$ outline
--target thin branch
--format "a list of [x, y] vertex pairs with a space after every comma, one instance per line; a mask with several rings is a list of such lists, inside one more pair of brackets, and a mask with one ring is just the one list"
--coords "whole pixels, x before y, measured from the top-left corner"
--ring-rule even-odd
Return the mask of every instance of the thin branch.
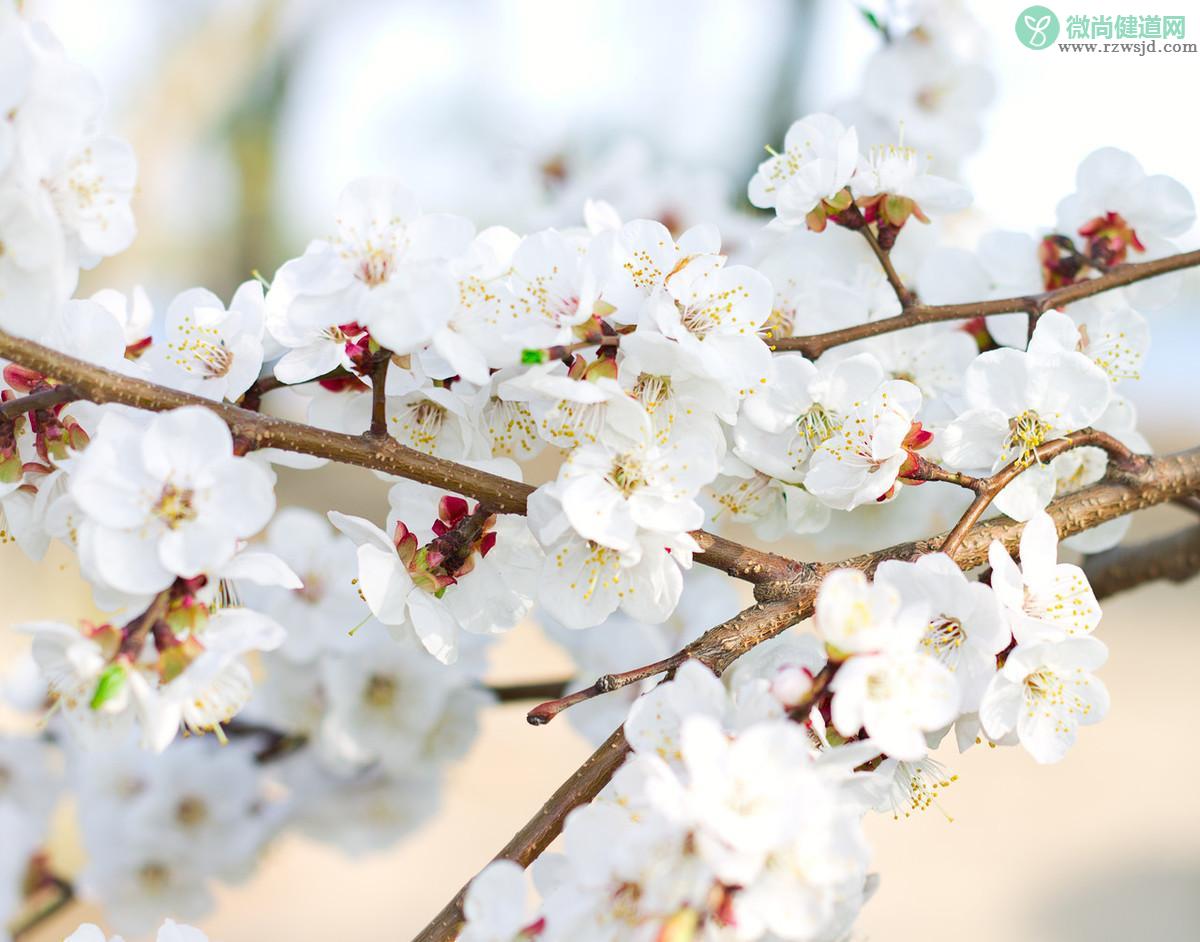
[[978, 492], [985, 484], [986, 479], [979, 478], [957, 471], [947, 469], [919, 455], [915, 455], [915, 468], [902, 474], [903, 481], [936, 482], [950, 483], [963, 488]]
[[1197, 514], [1200, 514], [1200, 496], [1191, 495], [1179, 498], [1173, 502], [1178, 505]]
[[[326, 458], [336, 462], [381, 471], [427, 484], [484, 503], [497, 513], [524, 514], [531, 486], [405, 447], [389, 437], [356, 436], [297, 423], [207, 399], [117, 373], [0, 331], [0, 356], [71, 385], [79, 397], [98, 403], [115, 402], [151, 411], [164, 411], [190, 405], [206, 407], [227, 423], [233, 435], [249, 449], [274, 448]], [[692, 533], [702, 550], [695, 560], [755, 584], [790, 579], [800, 570], [801, 564], [772, 553], [757, 550], [703, 531]]]
[[386, 383], [387, 375], [391, 360], [390, 350], [380, 349], [375, 355], [375, 361], [372, 371], [372, 407], [370, 428], [368, 434], [375, 438], [387, 438]]
[[251, 385], [238, 401], [239, 405], [246, 409], [256, 411], [260, 408], [261, 398], [268, 393], [278, 389], [298, 386], [321, 381], [354, 375], [339, 366], [322, 375], [299, 383], [287, 383], [278, 379], [272, 372], [262, 376]]
[[863, 225], [860, 230], [876, 257], [903, 310], [910, 310], [914, 303], [915, 297], [912, 291], [906, 287], [891, 261], [890, 253], [880, 245], [878, 238], [868, 225]]
[[11, 932], [11, 938], [15, 941], [24, 937], [72, 903], [75, 898], [75, 891], [73, 885], [68, 881], [59, 877], [53, 876], [48, 879], [47, 885], [53, 887], [56, 891], [54, 897], [14, 926]]
[[70, 388], [64, 385], [60, 385], [0, 403], [0, 418], [11, 419], [26, 413], [52, 408], [57, 405], [78, 398]]
[[680, 652], [666, 659], [625, 672], [602, 675], [590, 686], [574, 693], [544, 702], [529, 711], [526, 718], [531, 725], [538, 726], [548, 723], [563, 710], [582, 702], [675, 669], [687, 659], [686, 653]]
[[789, 718], [795, 722], [806, 723], [813, 709], [817, 708], [828, 691], [830, 684], [843, 662], [830, 659], [812, 679], [812, 684], [799, 703], [791, 707], [788, 712]]
[[[497, 854], [496, 859], [509, 859], [525, 868], [543, 852], [561, 831], [564, 820], [571, 810], [592, 800], [604, 786], [625, 760], [629, 747], [622, 729], [617, 729], [546, 802], [539, 811]], [[415, 938], [413, 942], [447, 942], [457, 936], [462, 920], [462, 903], [468, 887], [464, 886], [459, 892]]]
[[875, 336], [920, 325], [1010, 313], [1023, 313], [1037, 315], [1079, 300], [1164, 274], [1200, 265], [1200, 249], [1148, 261], [1115, 266], [1099, 277], [1077, 282], [1049, 291], [1038, 294], [959, 304], [935, 305], [913, 305], [899, 315], [820, 334], [783, 338], [773, 341], [770, 346], [777, 351], [799, 351], [812, 360], [832, 347]]
[[[801, 573], [789, 582], [759, 584], [755, 591], [761, 602], [707, 632], [679, 653], [701, 661], [719, 675], [742, 654], [813, 614], [818, 585], [827, 573], [838, 568], [856, 568], [870, 575], [884, 559], [910, 560], [938, 550], [946, 538], [945, 534], [826, 564], [804, 564]], [[1147, 459], [1140, 472], [1127, 474], [1123, 480], [1103, 481], [1052, 502], [1047, 509], [1063, 538], [1132, 512], [1200, 491], [1200, 447], [1178, 454]], [[557, 790], [551, 798], [496, 856], [527, 866], [559, 834], [568, 812], [596, 796], [621, 764], [629, 748], [620, 728]], [[1005, 519], [978, 523], [963, 540], [955, 561], [966, 570], [985, 563], [990, 542], [997, 540], [1010, 549], [1015, 548], [1024, 527], [1021, 523]], [[417, 937], [414, 942], [448, 942], [456, 936], [461, 922], [465, 886]]]
[[1084, 558], [1083, 568], [1098, 599], [1106, 597], [1152, 581], [1165, 580], [1178, 583], [1186, 581], [1200, 573], [1200, 523], [1167, 536], [1133, 545], [1116, 547]]
[[1103, 448], [1117, 467], [1125, 471], [1135, 471], [1144, 467], [1147, 459], [1134, 453], [1125, 445], [1106, 433], [1089, 428], [1070, 433], [1062, 438], [1045, 443], [1035, 449], [1033, 461], [1017, 459], [982, 481], [976, 479], [972, 487], [976, 494], [974, 501], [946, 537], [940, 551], [953, 557], [962, 540], [1002, 490], [1034, 463], [1044, 463], [1065, 452], [1080, 447], [1091, 446]]
[[125, 656], [135, 660], [139, 658], [146, 641], [156, 623], [166, 616], [171, 596], [171, 589], [169, 588], [158, 593], [145, 611], [127, 626], [116, 656]]

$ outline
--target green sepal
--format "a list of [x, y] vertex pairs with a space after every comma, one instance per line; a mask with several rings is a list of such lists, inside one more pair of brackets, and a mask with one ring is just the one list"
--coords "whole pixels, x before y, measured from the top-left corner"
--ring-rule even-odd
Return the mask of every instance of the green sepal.
[[101, 673], [97, 682], [96, 688], [89, 705], [92, 710], [97, 710], [120, 694], [126, 684], [127, 678], [125, 667], [121, 664], [115, 663], [110, 665]]

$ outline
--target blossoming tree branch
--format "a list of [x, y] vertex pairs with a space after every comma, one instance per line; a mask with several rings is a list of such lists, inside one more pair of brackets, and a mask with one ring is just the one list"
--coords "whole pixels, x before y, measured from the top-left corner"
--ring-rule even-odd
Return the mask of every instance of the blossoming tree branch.
[[[940, 221], [971, 201], [904, 146], [861, 148], [856, 128], [815, 113], [795, 123], [751, 179], [749, 202], [773, 215], [734, 259], [714, 225], [673, 231], [657, 220], [619, 218], [612, 206], [589, 201], [578, 226], [524, 234], [424, 210], [399, 182], [373, 178], [348, 185], [328, 235], [226, 301], [203, 288], [184, 290], [156, 317], [141, 289], [75, 297], [79, 271], [129, 246], [135, 232], [130, 204], [136, 165], [129, 147], [100, 128], [100, 92], [43, 28], [0, 6], [0, 47], [15, 79], [0, 86], [0, 540], [40, 559], [52, 541], [74, 551], [103, 623], [38, 620], [23, 706], [42, 720], [35, 734], [0, 738], [0, 914], [22, 935], [77, 893], [102, 901], [116, 924], [138, 933], [168, 918], [202, 917], [215, 880], [236, 880], [286, 827], [338, 844], [354, 855], [386, 845], [430, 815], [447, 766], [471, 745], [480, 711], [496, 698], [529, 700], [539, 726], [565, 712], [600, 748], [418, 937], [469, 942], [635, 939], [839, 940], [871, 894], [862, 818], [875, 810], [907, 815], [934, 802], [952, 776], [928, 754], [951, 732], [959, 748], [1018, 745], [1040, 764], [1065, 758], [1081, 729], [1104, 719], [1100, 598], [1156, 578], [1180, 581], [1200, 570], [1195, 522], [1160, 541], [1124, 546], [1131, 513], [1161, 503], [1193, 515], [1200, 503], [1200, 447], [1172, 455], [1150, 455], [1125, 384], [1137, 380], [1149, 343], [1149, 321], [1180, 290], [1179, 273], [1200, 263], [1170, 243], [1193, 223], [1192, 197], [1113, 148], [1086, 156], [1050, 230], [991, 233], [972, 250], [951, 245]], [[277, 466], [306, 471], [331, 462], [371, 471], [391, 484], [375, 519], [275, 506]], [[573, 654], [577, 678], [490, 689], [485, 654], [492, 639], [531, 615]], [[829, 563], [796, 558], [780, 544], [801, 535], [841, 534], [868, 516], [874, 547], [896, 526], [916, 539]], [[75, 795], [88, 864], [68, 881], [43, 847], [60, 785]], [[199, 931], [167, 920], [160, 942], [194, 942]], [[729, 577], [752, 584], [755, 603], [739, 612]], [[528, 911], [524, 868], [533, 865], [539, 899]], [[105, 939], [95, 926], [80, 927], [74, 942]], [[1082, 566], [1061, 559], [1064, 550], [1085, 554]]]

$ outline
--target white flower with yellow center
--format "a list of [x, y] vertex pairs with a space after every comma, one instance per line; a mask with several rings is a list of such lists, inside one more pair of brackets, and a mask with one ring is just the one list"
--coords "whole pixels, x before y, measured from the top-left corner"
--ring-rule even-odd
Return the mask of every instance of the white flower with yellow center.
[[447, 263], [467, 250], [474, 228], [466, 219], [443, 214], [422, 214], [413, 195], [395, 181], [381, 178], [363, 178], [350, 183], [339, 198], [336, 236], [311, 243], [303, 256], [285, 263], [275, 278], [280, 284], [269, 313], [270, 332], [284, 345], [297, 353], [287, 356], [280, 377], [313, 378], [337, 365], [334, 347], [320, 344], [323, 334], [335, 332], [336, 325], [361, 324], [380, 344], [400, 354], [411, 353], [428, 344], [452, 317], [457, 301], [456, 283]]
[[892, 586], [906, 604], [928, 603], [930, 614], [927, 626], [919, 642], [920, 649], [942, 663], [953, 673], [962, 695], [961, 709], [975, 711], [989, 682], [996, 671], [996, 656], [1011, 641], [1011, 634], [996, 596], [987, 585], [971, 579], [944, 553], [922, 555], [914, 564], [893, 559], [882, 562], [876, 572], [875, 583]]
[[860, 162], [850, 186], [856, 198], [862, 198], [883, 195], [906, 198], [916, 205], [914, 211], [921, 219], [925, 213], [950, 213], [966, 208], [971, 202], [970, 192], [960, 184], [929, 172], [932, 159], [931, 155], [921, 155], [914, 148], [897, 145], [876, 145]]
[[794, 122], [786, 133], [783, 151], [762, 162], [749, 184], [748, 193], [750, 203], [761, 208], [774, 208], [780, 224], [788, 227], [805, 225], [809, 213], [824, 201], [832, 199], [849, 184], [860, 159], [857, 131], [852, 127], [847, 129], [839, 120], [828, 114], [816, 113]]
[[846, 417], [839, 432], [822, 443], [813, 454], [805, 480], [806, 490], [834, 509], [851, 510], [860, 505], [889, 498], [899, 488], [898, 475], [910, 455], [907, 446], [922, 399], [921, 391], [914, 384], [901, 380], [890, 380], [883, 383]]
[[219, 401], [223, 399], [237, 400], [258, 377], [263, 361], [263, 294], [261, 284], [252, 280], [240, 285], [227, 310], [218, 298], [207, 289], [195, 288], [181, 293], [170, 303], [165, 316], [165, 332], [162, 340], [152, 346], [148, 359], [155, 381]]
[[55, 176], [44, 181], [79, 265], [84, 268], [92, 268], [104, 257], [115, 255], [125, 250], [134, 239], [136, 228], [130, 205], [136, 180], [137, 164], [132, 147], [123, 139], [106, 136], [87, 141], [66, 163]]
[[715, 255], [720, 250], [720, 236], [713, 226], [697, 226], [683, 233], [677, 243], [666, 227], [659, 222], [645, 219], [628, 222], [617, 231], [599, 238], [612, 241], [612, 266], [603, 288], [604, 301], [613, 307], [612, 320], [624, 324], [637, 324], [650, 297], [666, 285], [668, 278], [695, 256]]
[[119, 412], [107, 412], [98, 424], [97, 432], [68, 475], [68, 490], [82, 518], [78, 530], [79, 554], [84, 574], [95, 583], [129, 593], [152, 593], [168, 587], [177, 577], [190, 578], [221, 567], [233, 557], [238, 544], [265, 526], [274, 511], [273, 483], [269, 473], [256, 462], [234, 456], [232, 436], [223, 422], [204, 407], [186, 407], [154, 416], [142, 424]]
[[903, 760], [921, 759], [927, 752], [925, 734], [947, 726], [957, 717], [961, 694], [953, 673], [943, 663], [920, 648], [930, 623], [929, 604], [925, 599], [907, 606], [898, 590], [886, 582], [868, 583], [865, 575], [857, 570], [837, 570], [826, 577], [817, 596], [816, 627], [833, 657], [845, 658], [829, 686], [834, 693], [831, 718], [838, 732], [845, 737], [858, 735], [862, 728], [886, 755]]
[[1005, 347], [982, 354], [967, 367], [964, 377], [964, 408], [939, 437], [945, 462], [960, 469], [993, 472], [1015, 461], [1024, 469], [996, 500], [997, 508], [1021, 520], [1046, 505], [1054, 495], [1054, 475], [1048, 464], [1038, 463], [1036, 450], [1041, 445], [1093, 424], [1104, 412], [1111, 395], [1111, 381], [1103, 369], [1078, 350], [1065, 348], [1056, 340], [1064, 328], [1075, 330], [1065, 315], [1050, 312], [1042, 316], [1027, 353]]
[[993, 541], [989, 549], [989, 562], [992, 567], [991, 585], [996, 596], [1003, 606], [1014, 635], [1020, 644], [1043, 640], [1058, 640], [1089, 635], [1099, 623], [1102, 613], [1085, 573], [1079, 566], [1057, 562], [1058, 537], [1054, 522], [1046, 512], [1038, 512], [1026, 523], [1021, 535], [1018, 565], [999, 541]]
[[1107, 660], [1107, 649], [1098, 639], [1088, 637], [1020, 645], [1009, 654], [1004, 666], [993, 679], [984, 697], [979, 712], [984, 731], [994, 740], [1001, 740], [1015, 733], [1024, 748], [1041, 764], [1060, 761], [1077, 738], [1078, 726], [1098, 723], [1108, 712], [1110, 700], [1107, 689], [1093, 673]]
[[525, 237], [513, 254], [507, 283], [499, 287], [498, 335], [506, 349], [541, 348], [572, 342], [574, 328], [589, 321], [594, 315], [604, 274], [605, 260], [600, 253], [592, 253], [586, 240], [568, 236], [554, 229], [548, 229]]
[[679, 344], [683, 353], [705, 374], [721, 386], [725, 393], [739, 400], [759, 394], [767, 387], [772, 371], [771, 352], [758, 333], [771, 316], [773, 292], [769, 281], [759, 271], [744, 265], [725, 265], [723, 256], [703, 255], [689, 260], [668, 277], [665, 290], [656, 293], [647, 303], [646, 315], [641, 320], [642, 329], [653, 329]]
[[813, 455], [823, 444], [839, 435], [848, 416], [866, 401], [885, 379], [883, 368], [872, 354], [858, 354], [835, 363], [823, 361], [818, 366], [799, 354], [781, 354], [775, 358], [773, 379], [765, 391], [746, 400], [733, 433], [735, 455], [753, 467], [784, 482], [795, 484], [803, 482]]
[[556, 480], [542, 487], [530, 498], [530, 527], [547, 552], [540, 597], [550, 614], [571, 628], [597, 624], [619, 606], [630, 616], [649, 623], [659, 623], [673, 612], [682, 584], [679, 566], [690, 567], [692, 554], [698, 547], [688, 532], [701, 526], [705, 514], [695, 499], [701, 487], [717, 476], [717, 458], [710, 442], [700, 438], [679, 438], [662, 447], [657, 444], [649, 417], [628, 400], [618, 412], [621, 424], [596, 444], [581, 445], [567, 457]]

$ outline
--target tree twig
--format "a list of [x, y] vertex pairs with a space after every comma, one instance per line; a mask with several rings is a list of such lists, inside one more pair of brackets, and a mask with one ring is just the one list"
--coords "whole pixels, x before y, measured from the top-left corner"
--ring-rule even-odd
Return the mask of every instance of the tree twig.
[[386, 381], [387, 375], [391, 360], [390, 351], [381, 348], [375, 355], [375, 360], [372, 372], [372, 404], [371, 421], [368, 433], [372, 438], [387, 438]]
[[[236, 438], [252, 449], [273, 448], [325, 458], [341, 463], [381, 471], [424, 483], [484, 503], [497, 513], [524, 514], [531, 486], [405, 447], [390, 437], [355, 436], [268, 416], [229, 404], [213, 401], [117, 373], [0, 331], [0, 356], [71, 385], [78, 397], [99, 403], [115, 402], [151, 411], [164, 411], [190, 405], [204, 406], [224, 420]], [[755, 583], [787, 579], [799, 572], [802, 564], [773, 553], [760, 551], [703, 531], [692, 533], [702, 549], [695, 561], [721, 570], [734, 577]]]
[[1200, 265], [1200, 249], [1148, 261], [1115, 266], [1099, 277], [1077, 282], [1038, 294], [958, 304], [934, 305], [913, 304], [899, 315], [820, 334], [781, 338], [771, 341], [770, 346], [777, 351], [799, 351], [812, 360], [832, 347], [879, 335], [920, 325], [1010, 313], [1041, 314], [1049, 310], [1153, 277]]
[[563, 710], [582, 702], [675, 669], [686, 659], [686, 653], [680, 652], [670, 657], [632, 670], [613, 674], [605, 674], [600, 677], [590, 686], [574, 693], [543, 702], [528, 712], [526, 719], [531, 725], [538, 726], [548, 723]]
[[1039, 446], [1035, 449], [1033, 462], [1017, 459], [985, 479], [973, 479], [967, 486], [976, 492], [976, 497], [957, 523], [947, 535], [939, 551], [953, 557], [966, 534], [1004, 488], [1035, 463], [1047, 462], [1067, 451], [1080, 447], [1091, 446], [1103, 448], [1109, 455], [1110, 460], [1122, 471], [1137, 471], [1144, 467], [1148, 458], [1135, 454], [1125, 445], [1106, 433], [1088, 428], [1080, 430]]
[[[838, 568], [856, 568], [870, 575], [886, 559], [912, 560], [927, 553], [937, 552], [946, 538], [945, 534], [852, 557], [837, 563], [809, 563], [791, 583], [762, 584], [755, 591], [763, 601], [710, 630], [679, 653], [686, 658], [696, 658], [720, 675], [742, 654], [813, 614], [818, 585], [827, 573]], [[1101, 482], [1054, 501], [1046, 508], [1063, 538], [1126, 514], [1200, 491], [1200, 447], [1176, 454], [1146, 459], [1145, 468], [1122, 479]], [[629, 747], [619, 729], [566, 781], [497, 856], [528, 866], [560, 832], [567, 813], [596, 796], [622, 762]], [[984, 564], [991, 541], [997, 540], [1010, 550], [1017, 546], [1024, 524], [1006, 519], [978, 522], [961, 542], [955, 561], [965, 570]], [[456, 936], [462, 917], [463, 888], [416, 938], [415, 942], [448, 942]]]
[[73, 885], [65, 879], [55, 876], [48, 877], [47, 885], [53, 887], [56, 892], [54, 897], [15, 925], [11, 932], [11, 938], [15, 941], [24, 938], [35, 929], [72, 903], [75, 898], [75, 891]]
[[868, 225], [863, 225], [859, 230], [863, 235], [876, 257], [903, 310], [907, 311], [911, 309], [915, 299], [912, 291], [905, 286], [891, 260], [889, 251], [881, 246], [877, 237]]
[[1152, 581], [1165, 580], [1177, 583], [1187, 581], [1200, 573], [1200, 524], [1196, 524], [1170, 535], [1133, 545], [1117, 547], [1085, 557], [1082, 566], [1097, 597], [1103, 598]]
[[57, 405], [78, 398], [68, 386], [59, 385], [0, 403], [0, 418], [11, 419], [23, 414], [30, 412], [52, 408]]

